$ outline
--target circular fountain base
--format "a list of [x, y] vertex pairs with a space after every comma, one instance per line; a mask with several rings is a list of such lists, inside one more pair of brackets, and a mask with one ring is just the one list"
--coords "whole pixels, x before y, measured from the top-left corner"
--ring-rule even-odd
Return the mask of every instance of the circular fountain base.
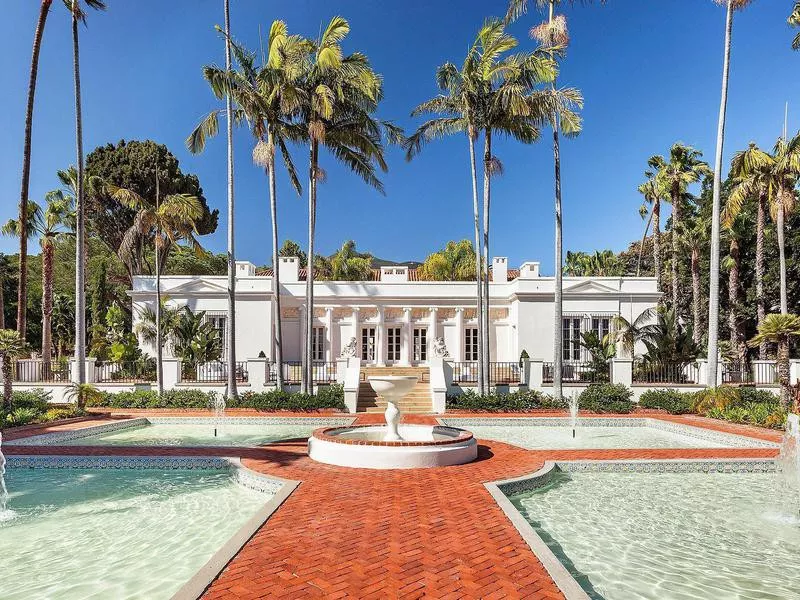
[[340, 466], [376, 469], [406, 469], [456, 465], [471, 462], [477, 458], [477, 443], [470, 432], [452, 427], [416, 425], [400, 425], [397, 430], [403, 439], [398, 441], [385, 441], [384, 437], [388, 430], [386, 426], [371, 426], [326, 427], [314, 431], [308, 443], [310, 457], [319, 462]]

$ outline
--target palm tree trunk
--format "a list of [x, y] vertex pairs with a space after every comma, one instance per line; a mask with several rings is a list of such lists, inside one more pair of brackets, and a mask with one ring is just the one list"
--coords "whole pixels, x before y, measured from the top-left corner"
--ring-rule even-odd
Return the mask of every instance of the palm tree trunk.
[[73, 69], [75, 94], [77, 171], [76, 192], [76, 257], [75, 324], [75, 358], [78, 365], [78, 384], [85, 384], [85, 272], [83, 266], [85, 261], [84, 254], [85, 247], [84, 243], [85, 227], [83, 147], [79, 51], [78, 14], [78, 0], [72, 0]]
[[654, 229], [653, 239], [654, 275], [657, 281], [657, 289], [661, 290], [661, 245], [660, 222], [660, 200], [656, 199], [654, 203], [652, 212], [653, 214], [653, 231]]
[[790, 352], [788, 336], [781, 336], [778, 345], [777, 363], [778, 379], [781, 386], [781, 404], [784, 409], [788, 408], [790, 401]]
[[274, 346], [275, 350], [274, 359], [277, 367], [276, 376], [276, 386], [278, 390], [282, 390], [284, 385], [282, 365], [283, 361], [281, 310], [281, 296], [279, 270], [280, 259], [279, 254], [279, 243], [277, 213], [277, 201], [274, 152], [274, 140], [270, 130], [268, 144], [271, 151], [268, 167], [269, 186], [273, 252], [272, 253], [273, 268], [272, 283], [274, 298], [274, 313], [272, 317]]
[[12, 394], [12, 376], [11, 359], [9, 355], [3, 352], [2, 357], [3, 392], [3, 407], [6, 412], [10, 412], [12, 408], [11, 404]]
[[312, 393], [313, 387], [312, 342], [314, 310], [314, 294], [313, 290], [314, 276], [313, 270], [316, 209], [316, 193], [318, 153], [318, 142], [315, 138], [311, 140], [310, 151], [309, 196], [307, 271], [306, 282], [306, 309], [305, 340], [302, 391], [308, 394]]
[[[479, 205], [477, 183], [477, 174], [475, 150], [475, 136], [471, 129], [468, 134], [473, 195], [473, 217], [475, 244], [476, 274], [476, 313], [479, 323], [478, 331], [479, 347], [483, 348], [483, 342], [485, 334], [481, 317], [483, 313], [483, 295], [482, 291], [483, 267], [481, 240]], [[478, 389], [481, 394], [485, 393], [486, 388], [484, 371], [482, 361], [478, 361]], [[455, 359], [460, 360], [461, 356]]]
[[691, 257], [692, 295], [693, 315], [693, 338], [694, 342], [699, 344], [701, 340], [701, 317], [700, 313], [701, 291], [701, 285], [699, 265], [699, 248], [692, 248]]
[[[757, 315], [757, 325], [760, 327], [766, 315], [765, 306], [763, 285], [764, 267], [764, 252], [765, 232], [766, 210], [766, 202], [765, 193], [761, 192], [758, 198], [758, 210], [757, 214], [755, 272]], [[767, 344], [763, 341], [759, 346], [759, 360], [765, 360], [767, 356]]]
[[[53, 0], [42, 0], [34, 37], [32, 55], [29, 73], [29, 79], [25, 123], [21, 188], [18, 217], [20, 223], [24, 224], [27, 220], [31, 157], [32, 131], [33, 114], [38, 73], [38, 67], [41, 44], [47, 18]], [[19, 244], [19, 274], [17, 316], [17, 331], [24, 342], [26, 336], [27, 278], [27, 232], [24, 226], [20, 229]], [[2, 328], [6, 325], [3, 321]]]
[[[234, 212], [235, 205], [234, 194], [234, 159], [233, 155], [232, 102], [231, 95], [226, 94], [227, 174], [228, 225], [227, 236], [227, 268], [228, 284], [227, 288], [228, 302], [226, 323], [227, 353], [227, 392], [229, 397], [238, 398], [236, 371], [236, 315], [235, 290], [236, 282]], [[226, 70], [231, 71], [230, 18], [230, 0], [224, 0], [225, 36], [225, 50]]]
[[731, 347], [737, 354], [741, 367], [744, 368], [746, 356], [746, 350], [743, 349], [744, 342], [736, 308], [738, 307], [739, 303], [740, 271], [741, 266], [740, 249], [738, 240], [734, 236], [730, 243], [731, 268], [729, 274], [729, 312], [728, 319], [730, 334], [730, 343]]
[[777, 233], [779, 254], [780, 274], [780, 308], [781, 314], [788, 314], [787, 281], [786, 261], [785, 252], [785, 216], [783, 204], [780, 203], [777, 210]]
[[653, 220], [653, 212], [651, 211], [649, 215], [643, 235], [640, 244], [637, 263], [636, 276], [639, 277], [641, 272], [641, 266], [644, 248], [647, 237], [647, 234], [650, 228], [651, 224]]
[[553, 374], [553, 394], [556, 399], [560, 399], [564, 396], [562, 392], [563, 332], [563, 282], [562, 261], [563, 257], [562, 228], [562, 209], [560, 167], [560, 151], [558, 127], [557, 122], [553, 129], [553, 148], [555, 171], [555, 261], [554, 306], [554, 351]]
[[0, 329], [5, 329], [5, 309], [4, 294], [3, 290], [5, 279], [6, 274], [4, 270], [0, 270]]
[[491, 151], [492, 135], [491, 129], [486, 128], [485, 133], [484, 174], [483, 223], [483, 288], [484, 286], [482, 313], [479, 317], [483, 328], [483, 337], [480, 356], [484, 372], [484, 383], [485, 387], [482, 393], [486, 394], [491, 391], [490, 342], [491, 335], [489, 314], [490, 304], [489, 292], [490, 288], [488, 259], [489, 255], [489, 245], [491, 190], [492, 162], [492, 155]]
[[[162, 327], [161, 323], [162, 319], [162, 300], [160, 282], [161, 284], [161, 269], [159, 252], [160, 240], [160, 232], [157, 227], [154, 243], [154, 258], [156, 289], [156, 306], [155, 310], [156, 322], [156, 339], [157, 383], [157, 391], [159, 398], [163, 395], [164, 390], [163, 383], [163, 344]], [[160, 206], [160, 188], [158, 170], [156, 167], [156, 194], [155, 203], [157, 212]]]
[[720, 257], [720, 221], [722, 165], [730, 63], [731, 40], [733, 21], [733, 7], [732, 0], [728, 0], [727, 5], [726, 26], [721, 96], [718, 125], [714, 171], [713, 192], [710, 269], [708, 331], [708, 349], [707, 353], [708, 365], [707, 380], [710, 385], [716, 385], [718, 369], [719, 285]]
[[41, 348], [43, 364], [43, 369], [46, 374], [49, 370], [52, 352], [52, 323], [53, 301], [53, 273], [54, 251], [53, 240], [45, 236], [42, 240], [42, 342]]
[[677, 317], [680, 313], [678, 306], [679, 298], [679, 282], [678, 265], [680, 249], [679, 238], [679, 230], [681, 217], [680, 194], [673, 194], [672, 201], [672, 223], [671, 238], [672, 254], [671, 269], [672, 285], [671, 285], [673, 309]]

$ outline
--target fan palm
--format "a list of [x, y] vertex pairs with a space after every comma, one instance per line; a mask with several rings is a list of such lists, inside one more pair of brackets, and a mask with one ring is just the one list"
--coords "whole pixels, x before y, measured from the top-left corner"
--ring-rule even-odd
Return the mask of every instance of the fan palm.
[[693, 183], [699, 182], [702, 177], [710, 173], [708, 165], [701, 160], [702, 153], [694, 148], [677, 142], [671, 147], [668, 161], [662, 156], [655, 156], [651, 158], [649, 163], [656, 172], [656, 182], [665, 197], [672, 205], [672, 230], [671, 239], [672, 245], [671, 278], [672, 306], [678, 311], [680, 293], [678, 269], [680, 251], [680, 237], [681, 221], [688, 187]]
[[707, 381], [717, 382], [719, 343], [718, 345], [720, 249], [720, 225], [722, 168], [729, 79], [731, 42], [734, 12], [747, 6], [752, 0], [713, 0], [718, 4], [726, 4], [726, 21], [723, 62], [722, 82], [714, 167], [711, 227], [708, 328], [708, 370]]
[[[652, 170], [645, 171], [646, 182], [639, 185], [638, 189], [639, 193], [643, 195], [644, 200], [640, 210], [640, 216], [649, 212], [652, 221], [653, 237], [653, 248], [654, 276], [657, 281], [657, 288], [661, 290], [661, 243], [660, 220], [661, 202], [663, 198], [663, 193], [658, 184], [656, 178], [656, 171]], [[645, 228], [645, 234], [642, 240], [637, 268], [637, 277], [640, 272], [641, 257], [647, 232], [647, 228]], [[653, 170], [657, 168], [654, 162], [655, 156], [648, 163]], [[650, 205], [649, 211], [648, 204]]]
[[752, 347], [758, 346], [764, 343], [773, 343], [778, 345], [777, 362], [778, 378], [781, 385], [781, 401], [784, 407], [788, 407], [790, 399], [790, 339], [800, 336], [800, 316], [792, 314], [768, 314], [758, 329], [758, 333], [747, 343]]
[[[36, 202], [28, 202], [29, 215], [25, 229], [28, 236], [39, 235], [42, 252], [42, 341], [41, 352], [44, 363], [49, 366], [52, 353], [52, 322], [54, 283], [53, 273], [55, 257], [55, 241], [73, 229], [75, 219], [73, 199], [59, 190], [49, 192], [46, 197], [47, 206], [43, 211]], [[20, 236], [23, 230], [18, 220], [9, 220], [0, 230], [5, 235]]]
[[692, 285], [692, 308], [693, 340], [699, 344], [702, 338], [701, 293], [700, 255], [706, 246], [708, 238], [708, 222], [699, 215], [695, 215], [691, 218], [683, 221], [679, 230], [673, 230], [680, 238], [682, 243], [690, 253], [690, 266]]
[[[553, 111], [550, 120], [553, 132], [554, 179], [555, 249], [554, 336], [554, 394], [560, 398], [562, 393], [562, 353], [563, 283], [562, 274], [563, 252], [560, 139], [559, 132], [570, 135], [577, 134], [580, 129], [579, 119], [572, 119], [569, 114], [559, 111]], [[550, 49], [553, 58], [569, 45], [569, 34], [566, 19], [563, 15], [555, 15], [555, 6], [561, 4], [561, 0], [534, 0], [538, 9], [548, 9], [548, 20], [531, 29], [531, 36]], [[516, 20], [527, 10], [527, 0], [510, 0], [505, 21], [510, 22]], [[556, 81], [555, 76], [551, 83], [551, 90], [556, 91]]]
[[[793, 27], [800, 27], [800, 0], [795, 0], [793, 10], [788, 19], [789, 25]], [[795, 50], [800, 50], [800, 32], [794, 38], [792, 42], [792, 48]]]
[[692, 325], [684, 325], [674, 309], [663, 307], [656, 311], [656, 322], [645, 325], [640, 329], [640, 340], [647, 350], [642, 357], [642, 363], [647, 366], [664, 366], [685, 365], [695, 360], [700, 353], [700, 347], [694, 340]]
[[302, 390], [309, 394], [313, 388], [311, 343], [314, 313], [313, 283], [314, 279], [314, 241], [316, 222], [317, 184], [324, 176], [319, 164], [320, 146], [327, 148], [334, 157], [345, 164], [368, 184], [383, 194], [383, 185], [376, 175], [376, 169], [387, 171], [381, 133], [385, 131], [393, 141], [401, 138], [399, 130], [390, 124], [381, 122], [372, 117], [382, 96], [382, 79], [373, 70], [366, 55], [357, 52], [344, 56], [341, 43], [349, 33], [350, 27], [346, 20], [338, 16], [333, 18], [317, 40], [313, 42], [304, 62], [300, 85], [303, 93], [297, 116], [295, 139], [305, 139], [309, 145], [309, 206], [306, 299], [305, 345]]
[[[283, 364], [282, 330], [280, 318], [281, 306], [279, 283], [277, 200], [275, 169], [275, 155], [276, 147], [280, 150], [293, 187], [300, 194], [302, 190], [291, 156], [286, 145], [291, 116], [298, 108], [303, 91], [297, 86], [302, 73], [301, 62], [311, 44], [299, 36], [290, 36], [283, 21], [274, 21], [270, 29], [265, 64], [256, 67], [254, 54], [232, 40], [230, 42], [236, 65], [236, 69], [224, 70], [213, 65], [204, 67], [204, 76], [218, 98], [230, 95], [237, 107], [233, 114], [234, 122], [247, 122], [256, 141], [253, 156], [254, 162], [264, 167], [268, 177], [272, 228], [273, 256], [272, 284], [275, 291], [274, 313], [272, 319], [276, 364]], [[218, 111], [212, 111], [201, 122], [186, 141], [190, 151], [196, 154], [204, 149], [206, 137], [215, 135], [218, 131]], [[283, 369], [277, 369], [277, 389], [283, 389]]]
[[773, 150], [774, 163], [772, 163], [769, 202], [771, 215], [776, 224], [779, 254], [780, 270], [780, 306], [781, 314], [788, 314], [787, 280], [785, 248], [785, 219], [795, 208], [797, 194], [795, 190], [800, 174], [800, 132], [790, 139], [783, 137], [779, 138]]
[[[774, 159], [767, 153], [758, 148], [757, 144], [751, 143], [747, 150], [737, 152], [731, 162], [731, 171], [734, 183], [722, 212], [722, 225], [728, 227], [733, 224], [746, 202], [754, 199], [757, 205], [756, 232], [755, 271], [757, 325], [761, 324], [766, 314], [763, 282], [764, 278], [765, 238], [765, 230], [766, 212], [770, 188], [771, 172], [774, 167]], [[759, 346], [759, 358], [763, 360], [766, 356], [766, 343]]]
[[[78, 364], [78, 384], [84, 384], [85, 378], [86, 337], [85, 316], [85, 248], [84, 244], [85, 232], [83, 131], [80, 74], [79, 32], [78, 25], [86, 22], [86, 16], [80, 0], [63, 0], [70, 10], [72, 18], [73, 68], [75, 103], [76, 133], [76, 188], [75, 201], [76, 223], [75, 230], [76, 238], [75, 333], [75, 358]], [[85, 0], [87, 6], [97, 10], [105, 9], [105, 0]]]
[[637, 316], [634, 320], [630, 321], [619, 315], [615, 316], [612, 320], [612, 330], [614, 339], [616, 343], [620, 344], [627, 357], [632, 359], [635, 354], [636, 343], [641, 342], [647, 331], [645, 328], [652, 324], [653, 319], [656, 314], [656, 309], [647, 309]]
[[25, 342], [17, 331], [6, 329], [0, 329], [0, 366], [2, 370], [3, 382], [3, 409], [7, 411], [11, 408], [12, 382], [13, 378], [12, 373], [12, 360], [17, 357], [22, 356], [25, 352]]

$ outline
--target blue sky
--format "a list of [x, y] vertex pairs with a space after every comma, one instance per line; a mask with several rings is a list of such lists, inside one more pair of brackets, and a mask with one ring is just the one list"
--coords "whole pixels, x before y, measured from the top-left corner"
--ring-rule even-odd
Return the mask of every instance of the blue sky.
[[[641, 235], [639, 184], [649, 156], [666, 152], [675, 140], [695, 145], [712, 163], [719, 100], [725, 12], [710, 0], [672, 1], [610, 0], [607, 4], [566, 7], [573, 41], [559, 83], [581, 88], [586, 100], [584, 133], [562, 145], [565, 250], [621, 249]], [[152, 139], [169, 146], [185, 171], [197, 173], [210, 204], [223, 212], [218, 231], [203, 242], [213, 252], [225, 249], [225, 137], [212, 140], [203, 155], [191, 156], [183, 142], [200, 117], [217, 104], [200, 75], [203, 64], [223, 61], [223, 45], [213, 26], [222, 22], [222, 0], [109, 0], [109, 11], [89, 15], [89, 28], [81, 28], [85, 149], [124, 139]], [[434, 69], [446, 60], [460, 62], [484, 17], [504, 14], [504, 0], [367, 0], [297, 0], [290, 2], [231, 0], [233, 33], [253, 48], [275, 18], [286, 20], [291, 32], [315, 37], [330, 17], [339, 13], [352, 23], [344, 49], [365, 51], [385, 80], [385, 98], [379, 113], [411, 131], [420, 123], [407, 115], [416, 104], [436, 94]], [[420, 260], [448, 240], [471, 237], [471, 189], [466, 141], [460, 137], [432, 144], [410, 164], [396, 148], [390, 152], [385, 198], [324, 156], [321, 162], [329, 177], [320, 189], [316, 241], [321, 252], [330, 253], [347, 238], [355, 239], [360, 249], [391, 260]], [[790, 51], [792, 33], [786, 24], [791, 0], [760, 0], [735, 17], [725, 160], [751, 140], [770, 148], [781, 131], [785, 101], [789, 101], [789, 130], [800, 128], [800, 53]], [[508, 256], [512, 266], [526, 260], [541, 260], [547, 273], [553, 272], [552, 159], [549, 133], [533, 147], [500, 140], [495, 149], [506, 170], [494, 183], [491, 255]], [[74, 162], [74, 126], [69, 19], [60, 2], [54, 2], [42, 49], [34, 127], [31, 199], [39, 200], [58, 185], [55, 171]], [[18, 198], [28, 69], [38, 2], [17, 0], [4, 7], [5, 34], [0, 38], [6, 81], [0, 103], [5, 133], [0, 139], [1, 221], [13, 216]], [[267, 188], [263, 172], [252, 165], [250, 134], [240, 129], [236, 134], [237, 255], [263, 265], [270, 257]], [[279, 178], [280, 237], [306, 242], [306, 202], [291, 191], [282, 172]], [[524, 49], [532, 47], [526, 31], [542, 17], [530, 12], [511, 28]], [[298, 168], [305, 173], [307, 150], [296, 148]], [[0, 238], [0, 251], [14, 252], [15, 241]]]

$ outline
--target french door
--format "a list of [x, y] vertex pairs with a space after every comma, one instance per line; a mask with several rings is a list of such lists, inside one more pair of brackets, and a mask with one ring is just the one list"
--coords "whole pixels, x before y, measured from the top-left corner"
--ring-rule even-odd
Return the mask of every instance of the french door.
[[399, 361], [401, 358], [401, 328], [397, 327], [389, 327], [387, 330], [387, 361]]
[[361, 359], [370, 362], [375, 362], [375, 351], [376, 331], [375, 327], [363, 327], [361, 331]]
[[427, 362], [427, 328], [414, 328], [413, 333], [413, 362]]

